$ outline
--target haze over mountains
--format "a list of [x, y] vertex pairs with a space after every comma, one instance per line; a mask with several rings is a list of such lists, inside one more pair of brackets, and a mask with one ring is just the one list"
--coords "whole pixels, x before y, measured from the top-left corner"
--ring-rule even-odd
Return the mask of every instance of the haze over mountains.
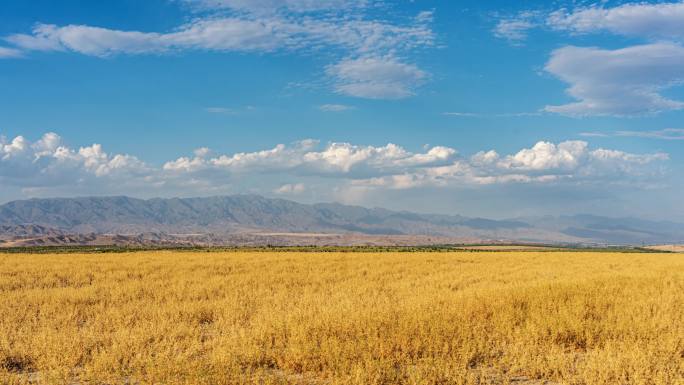
[[535, 242], [635, 244], [676, 243], [684, 241], [684, 223], [650, 221], [633, 218], [611, 218], [586, 215], [554, 217], [520, 218], [508, 220], [493, 220], [452, 215], [421, 214], [327, 203], [309, 205], [281, 199], [271, 199], [253, 195], [237, 195], [204, 198], [138, 199], [127, 197], [100, 197], [37, 199], [14, 201], [0, 206], [0, 237], [7, 245], [9, 240], [52, 239], [51, 243], [86, 243], [90, 242], [113, 243], [155, 244], [193, 242], [213, 244], [260, 243], [278, 244], [278, 238], [290, 237], [289, 243], [317, 243], [324, 239], [327, 243], [349, 243], [354, 239], [396, 239], [403, 243], [468, 242], [493, 240]]

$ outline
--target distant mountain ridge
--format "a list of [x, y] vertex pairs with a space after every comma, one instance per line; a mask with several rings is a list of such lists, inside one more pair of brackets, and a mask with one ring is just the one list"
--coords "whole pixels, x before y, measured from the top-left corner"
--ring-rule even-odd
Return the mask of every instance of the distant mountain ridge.
[[224, 233], [262, 230], [296, 232], [356, 232], [368, 234], [430, 234], [453, 235], [453, 227], [466, 227], [476, 229], [512, 229], [529, 227], [527, 223], [511, 221], [494, 221], [485, 219], [440, 215], [427, 215], [329, 203], [307, 205], [281, 199], [270, 199], [254, 195], [237, 195], [205, 198], [140, 199], [125, 197], [97, 197], [36, 199], [16, 201], [0, 206], [0, 225], [41, 225], [65, 231], [107, 233], [146, 232], [154, 231], [169, 232], [213, 232]]
[[629, 244], [650, 243], [675, 243], [684, 240], [684, 223], [646, 221], [632, 218], [615, 219], [593, 216], [522, 218], [511, 220], [494, 220], [451, 215], [421, 214], [345, 205], [334, 203], [303, 204], [287, 200], [266, 198], [255, 195], [235, 195], [201, 198], [139, 199], [122, 196], [116, 197], [53, 198], [14, 201], [0, 206], [0, 234], [19, 236], [69, 234], [140, 234], [145, 233], [225, 235], [229, 234], [271, 232], [296, 233], [327, 233], [336, 234], [355, 233], [367, 235], [406, 235], [452, 237], [467, 239], [556, 242], [591, 242]]

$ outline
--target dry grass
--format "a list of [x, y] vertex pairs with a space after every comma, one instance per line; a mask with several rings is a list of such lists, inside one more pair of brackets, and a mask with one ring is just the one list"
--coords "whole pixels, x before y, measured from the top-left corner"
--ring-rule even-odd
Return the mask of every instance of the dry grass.
[[684, 384], [684, 256], [675, 254], [639, 254], [528, 252], [464, 253], [207, 253], [144, 252], [129, 254], [0, 255], [0, 383], [83, 384], [541, 384]]

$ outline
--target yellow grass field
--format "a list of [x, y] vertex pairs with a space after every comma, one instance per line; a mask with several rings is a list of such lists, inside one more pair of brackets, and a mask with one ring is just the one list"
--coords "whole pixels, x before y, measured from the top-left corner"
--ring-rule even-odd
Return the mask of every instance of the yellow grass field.
[[614, 385], [641, 384], [684, 385], [684, 254], [661, 254], [555, 252], [317, 253], [277, 252], [182, 252], [160, 251], [115, 254], [0, 254], [0, 384], [559, 384]]

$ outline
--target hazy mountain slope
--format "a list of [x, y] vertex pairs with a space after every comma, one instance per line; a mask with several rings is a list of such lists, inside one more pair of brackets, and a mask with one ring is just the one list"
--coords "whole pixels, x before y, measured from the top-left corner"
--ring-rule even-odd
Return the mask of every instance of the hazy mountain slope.
[[614, 218], [583, 214], [581, 215], [553, 217], [549, 216], [537, 218], [522, 218], [518, 220], [528, 223], [536, 228], [544, 228], [552, 231], [556, 231], [569, 236], [593, 240], [591, 241], [598, 243], [635, 244], [646, 243], [650, 244], [665, 243], [684, 243], [684, 223], [680, 223], [668, 221], [654, 221], [628, 217]]
[[[0, 207], [0, 224], [9, 225], [35, 224], [75, 232], [138, 232], [142, 231], [191, 232], [233, 232], [238, 230], [257, 229], [297, 232], [359, 232], [371, 234], [453, 233], [453, 227], [466, 226], [468, 219], [460, 217], [444, 217], [434, 224], [430, 216], [335, 204], [307, 205], [280, 199], [271, 199], [250, 195], [220, 197], [175, 199], [154, 199], [146, 200], [124, 197], [96, 197], [65, 199], [36, 199], [11, 202]], [[511, 223], [506, 223], [503, 227], [510, 227]], [[521, 222], [520, 227], [529, 226]]]
[[642, 243], [677, 243], [684, 239], [684, 224], [647, 221], [632, 218], [614, 219], [587, 215], [496, 220], [445, 215], [428, 215], [330, 203], [309, 205], [281, 199], [270, 199], [253, 195], [238, 195], [205, 198], [139, 199], [124, 197], [93, 197], [58, 199], [35, 199], [11, 202], [0, 206], [0, 234], [19, 236], [39, 235], [43, 232], [74, 234], [99, 233], [131, 234], [154, 233], [185, 234], [214, 234], [221, 235], [250, 232], [327, 233], [358, 233], [370, 235], [411, 235], [457, 237], [465, 239], [491, 239], [523, 241], [586, 242], [637, 244]]
[[63, 232], [59, 230], [39, 225], [27, 224], [25, 225], [0, 225], [0, 240], [5, 239], [10, 239], [18, 237], [43, 237], [63, 235]]

